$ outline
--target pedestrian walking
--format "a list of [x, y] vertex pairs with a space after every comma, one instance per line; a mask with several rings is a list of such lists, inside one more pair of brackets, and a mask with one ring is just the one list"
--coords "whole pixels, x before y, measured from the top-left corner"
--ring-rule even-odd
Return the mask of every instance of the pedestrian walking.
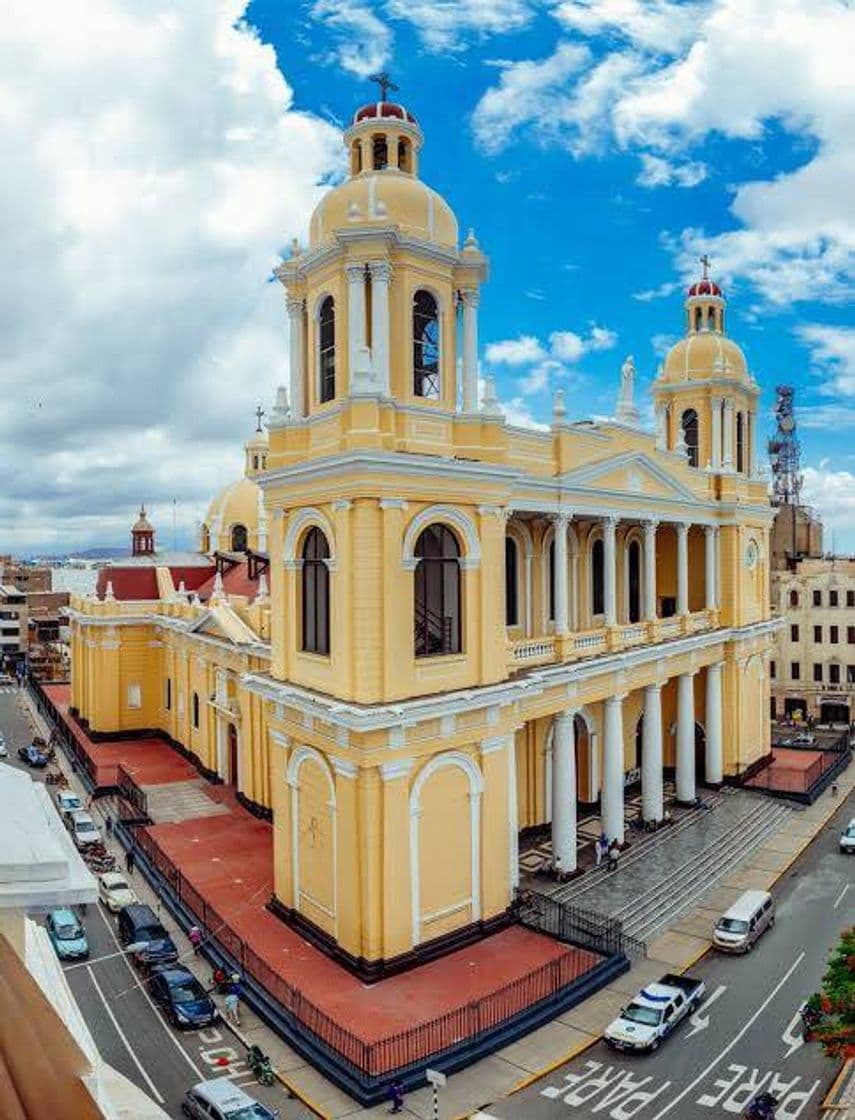
[[195, 924], [188, 929], [188, 938], [193, 949], [194, 954], [198, 955], [202, 941], [202, 930]]
[[108, 838], [111, 838], [113, 833], [113, 821], [111, 815], [108, 813], [105, 818], [105, 831]]
[[393, 1115], [399, 1113], [403, 1110], [404, 1098], [403, 1086], [397, 1082], [390, 1084], [389, 1095], [392, 1105], [390, 1111]]
[[612, 843], [608, 850], [608, 859], [607, 870], [611, 872], [616, 871], [618, 867], [618, 862], [620, 855], [620, 848], [616, 839], [611, 842]]
[[603, 848], [601, 838], [597, 837], [595, 841], [595, 863], [598, 868], [601, 864], [603, 855]]
[[240, 1027], [239, 1009], [240, 991], [240, 977], [234, 973], [230, 979], [229, 987], [225, 997], [225, 1008], [226, 1018], [235, 1026]]
[[130, 875], [134, 873], [136, 858], [135, 850], [133, 846], [127, 849], [125, 857], [125, 865], [127, 873]]

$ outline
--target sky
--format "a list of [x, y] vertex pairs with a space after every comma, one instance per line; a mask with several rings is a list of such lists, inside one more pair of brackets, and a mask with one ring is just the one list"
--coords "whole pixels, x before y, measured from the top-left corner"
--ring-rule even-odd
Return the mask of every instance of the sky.
[[706, 251], [728, 299], [728, 333], [742, 346], [763, 392], [761, 430], [770, 435], [775, 385], [795, 385], [806, 497], [826, 519], [827, 546], [855, 553], [855, 336], [851, 308], [855, 238], [855, 77], [848, 50], [855, 37], [855, 10], [833, 0], [244, 0], [90, 0], [83, 6], [10, 0], [0, 32], [0, 260], [3, 266], [0, 306], [0, 552], [63, 552], [94, 545], [123, 544], [140, 501], [146, 502], [164, 545], [187, 544], [213, 493], [239, 475], [257, 404], [270, 407], [278, 384], [288, 381], [288, 331], [283, 292], [271, 272], [294, 236], [305, 242], [311, 209], [345, 171], [341, 132], [357, 106], [376, 98], [369, 74], [386, 67], [426, 134], [420, 174], [452, 204], [464, 232], [472, 226], [492, 265], [480, 306], [481, 371], [495, 376], [499, 395], [513, 423], [548, 423], [553, 390], [563, 387], [571, 417], [611, 415], [623, 359], [633, 354], [642, 397], [666, 349], [682, 333], [682, 293]]

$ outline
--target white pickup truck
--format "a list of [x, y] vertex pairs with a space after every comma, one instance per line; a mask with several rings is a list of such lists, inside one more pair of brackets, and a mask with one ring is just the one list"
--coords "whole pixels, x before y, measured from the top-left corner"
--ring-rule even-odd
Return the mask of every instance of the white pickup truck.
[[678, 1023], [697, 1009], [705, 994], [705, 984], [700, 980], [673, 974], [665, 974], [659, 981], [646, 985], [621, 1012], [619, 1016], [605, 1029], [604, 1036], [607, 1043], [615, 1049], [627, 1051], [653, 1051], [657, 1049], [661, 1041], [671, 1033]]

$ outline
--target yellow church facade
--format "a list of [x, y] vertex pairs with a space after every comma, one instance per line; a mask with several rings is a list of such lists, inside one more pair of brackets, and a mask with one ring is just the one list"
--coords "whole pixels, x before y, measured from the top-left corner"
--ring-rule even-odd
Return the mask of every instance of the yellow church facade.
[[631, 360], [625, 363], [614, 421], [573, 421], [559, 392], [548, 431], [508, 425], [489, 379], [479, 384], [478, 307], [488, 263], [472, 233], [461, 243], [451, 207], [418, 179], [421, 128], [403, 106], [382, 101], [359, 110], [345, 135], [351, 175], [323, 199], [312, 218], [309, 241], [278, 268], [290, 323], [290, 383], [280, 390], [264, 433], [248, 442], [246, 477], [212, 503], [196, 559], [143, 554], [106, 572], [96, 598], [73, 600], [73, 705], [91, 733], [162, 732], [188, 751], [210, 777], [233, 784], [250, 807], [273, 818], [276, 909], [345, 961], [372, 975], [487, 931], [505, 918], [518, 882], [518, 840], [521, 829], [549, 825], [556, 875], [575, 873], [577, 806], [598, 806], [605, 834], [624, 843], [624, 790], [640, 783], [645, 820], [664, 819], [664, 781], [673, 777], [678, 801], [693, 802], [699, 786], [741, 776], [769, 753], [769, 659], [777, 628], [769, 609], [769, 501], [756, 469], [758, 390], [739, 348], [725, 333], [725, 299], [706, 271], [685, 298], [685, 335], [668, 354], [653, 387], [654, 433], [638, 425]]

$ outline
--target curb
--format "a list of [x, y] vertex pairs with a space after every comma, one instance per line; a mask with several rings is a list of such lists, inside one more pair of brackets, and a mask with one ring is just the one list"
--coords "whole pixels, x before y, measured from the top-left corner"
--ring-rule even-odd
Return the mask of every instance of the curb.
[[561, 1066], [583, 1053], [601, 1040], [602, 1034], [591, 1036], [586, 1042], [579, 1043], [565, 1054], [552, 1062], [546, 1067], [539, 1071], [528, 1075], [515, 1085], [505, 1095], [509, 1097], [523, 1090], [541, 1078], [547, 1076]]
[[[290, 1098], [298, 1100], [321, 1120], [332, 1120], [332, 1117], [303, 1092], [289, 1081], [284, 1074], [274, 1069], [274, 1076], [285, 1088]], [[252, 1044], [239, 1029], [221, 1014], [221, 1021], [240, 1042], [247, 1051]]]

